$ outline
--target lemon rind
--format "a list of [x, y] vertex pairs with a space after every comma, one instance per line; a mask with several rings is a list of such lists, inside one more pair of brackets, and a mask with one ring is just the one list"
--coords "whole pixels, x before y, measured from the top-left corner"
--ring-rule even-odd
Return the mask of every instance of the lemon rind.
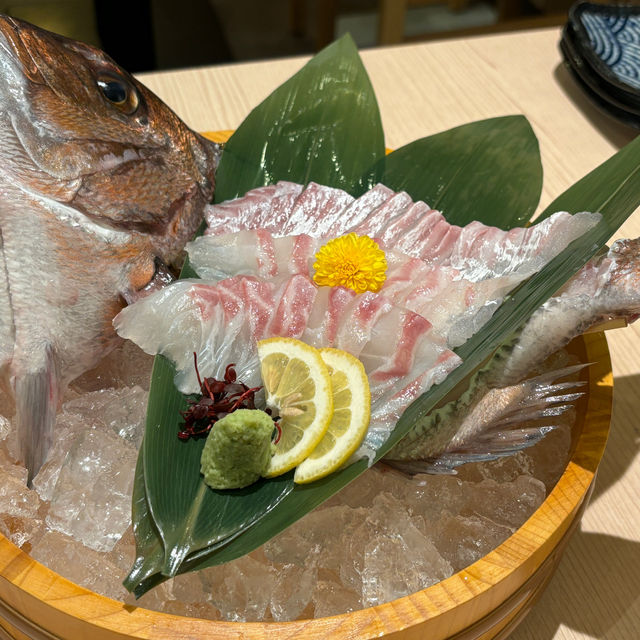
[[330, 379], [328, 370], [318, 350], [305, 343], [293, 338], [279, 338], [275, 337], [258, 342], [258, 351], [260, 360], [273, 353], [282, 353], [289, 358], [307, 356], [302, 358], [308, 364], [310, 359], [312, 367], [315, 371], [314, 380], [323, 382], [315, 388], [314, 401], [316, 408], [316, 416], [313, 421], [320, 423], [321, 427], [304, 429], [304, 434], [300, 441], [284, 455], [278, 457], [277, 450], [264, 476], [273, 477], [283, 474], [292, 469], [302, 462], [323, 438], [329, 426], [333, 412], [333, 404]]
[[[358, 429], [349, 428], [341, 437], [337, 438], [337, 444], [333, 447], [332, 451], [338, 450], [338, 455], [329, 456], [329, 463], [325, 458], [313, 459], [307, 456], [297, 467], [294, 476], [294, 483], [305, 484], [318, 480], [332, 473], [345, 464], [358, 448], [366, 435], [370, 419], [370, 391], [366, 374], [362, 362], [347, 352], [331, 348], [323, 348], [318, 351], [328, 365], [344, 372], [347, 377], [352, 394], [356, 394], [351, 404], [352, 408], [357, 406], [361, 409], [355, 420]], [[348, 444], [339, 445], [340, 441]]]

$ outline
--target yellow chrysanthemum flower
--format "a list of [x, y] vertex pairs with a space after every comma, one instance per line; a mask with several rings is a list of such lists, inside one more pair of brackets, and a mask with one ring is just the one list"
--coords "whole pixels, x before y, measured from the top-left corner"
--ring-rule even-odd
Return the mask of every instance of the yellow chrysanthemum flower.
[[313, 281], [320, 286], [343, 286], [360, 293], [367, 291], [379, 292], [386, 279], [387, 262], [383, 251], [374, 240], [367, 236], [359, 236], [354, 233], [350, 233], [332, 240], [323, 245], [315, 255], [316, 261], [313, 266], [315, 270]]

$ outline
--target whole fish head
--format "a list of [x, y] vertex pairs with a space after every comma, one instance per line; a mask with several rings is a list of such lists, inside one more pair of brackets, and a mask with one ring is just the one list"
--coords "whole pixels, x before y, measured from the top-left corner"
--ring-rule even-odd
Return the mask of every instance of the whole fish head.
[[100, 50], [0, 15], [0, 370], [7, 373], [16, 397], [16, 423], [23, 456], [29, 470], [29, 482], [43, 462], [50, 444], [57, 406], [67, 383], [96, 364], [116, 342], [112, 319], [126, 302], [164, 282], [158, 266], [175, 260], [202, 220], [204, 207], [212, 198], [220, 147], [191, 131], [164, 103]]
[[65, 204], [82, 213], [91, 221], [109, 229], [137, 232], [147, 236], [157, 256], [171, 262], [199, 226], [203, 206], [212, 198], [219, 147], [193, 132], [157, 97], [100, 50], [5, 16], [0, 16], [0, 105], [5, 121], [2, 128], [14, 134], [13, 143], [0, 147], [0, 163], [11, 168], [12, 178], [43, 197]]

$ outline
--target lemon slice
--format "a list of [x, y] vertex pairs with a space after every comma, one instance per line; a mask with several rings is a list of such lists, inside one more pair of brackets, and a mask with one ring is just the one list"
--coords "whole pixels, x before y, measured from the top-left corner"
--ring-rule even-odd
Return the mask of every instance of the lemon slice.
[[322, 358], [328, 366], [331, 381], [334, 409], [333, 415], [327, 431], [317, 446], [297, 468], [294, 477], [295, 483], [308, 483], [324, 477], [341, 467], [356, 450], [364, 438], [369, 424], [371, 400], [368, 380], [362, 363], [346, 351], [330, 348], [319, 349]]
[[328, 428], [333, 412], [331, 385], [328, 370], [318, 350], [298, 340], [287, 338], [277, 337], [260, 341], [257, 346], [266, 398], [267, 407], [280, 418], [281, 436], [265, 473], [266, 477], [277, 476], [293, 468], [305, 459], [321, 440]]

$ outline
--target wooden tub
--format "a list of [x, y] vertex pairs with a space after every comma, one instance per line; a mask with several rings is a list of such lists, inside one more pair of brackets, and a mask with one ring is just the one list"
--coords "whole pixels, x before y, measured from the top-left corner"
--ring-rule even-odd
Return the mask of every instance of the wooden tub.
[[496, 549], [472, 565], [436, 585], [386, 604], [334, 617], [283, 623], [231, 623], [200, 620], [154, 612], [106, 598], [73, 584], [35, 561], [0, 535], [0, 638], [26, 639], [109, 640], [136, 638], [155, 640], [218, 639], [241, 638], [279, 640], [288, 638], [359, 639], [384, 637], [396, 640], [430, 639], [481, 640], [505, 638], [525, 615], [552, 575], [571, 533], [577, 526], [588, 500], [597, 468], [603, 454], [610, 423], [613, 381], [606, 340], [601, 332], [576, 339], [571, 346], [584, 362], [595, 362], [584, 374], [588, 381], [588, 396], [579, 409], [573, 454], [560, 480], [545, 501], [526, 523]]

